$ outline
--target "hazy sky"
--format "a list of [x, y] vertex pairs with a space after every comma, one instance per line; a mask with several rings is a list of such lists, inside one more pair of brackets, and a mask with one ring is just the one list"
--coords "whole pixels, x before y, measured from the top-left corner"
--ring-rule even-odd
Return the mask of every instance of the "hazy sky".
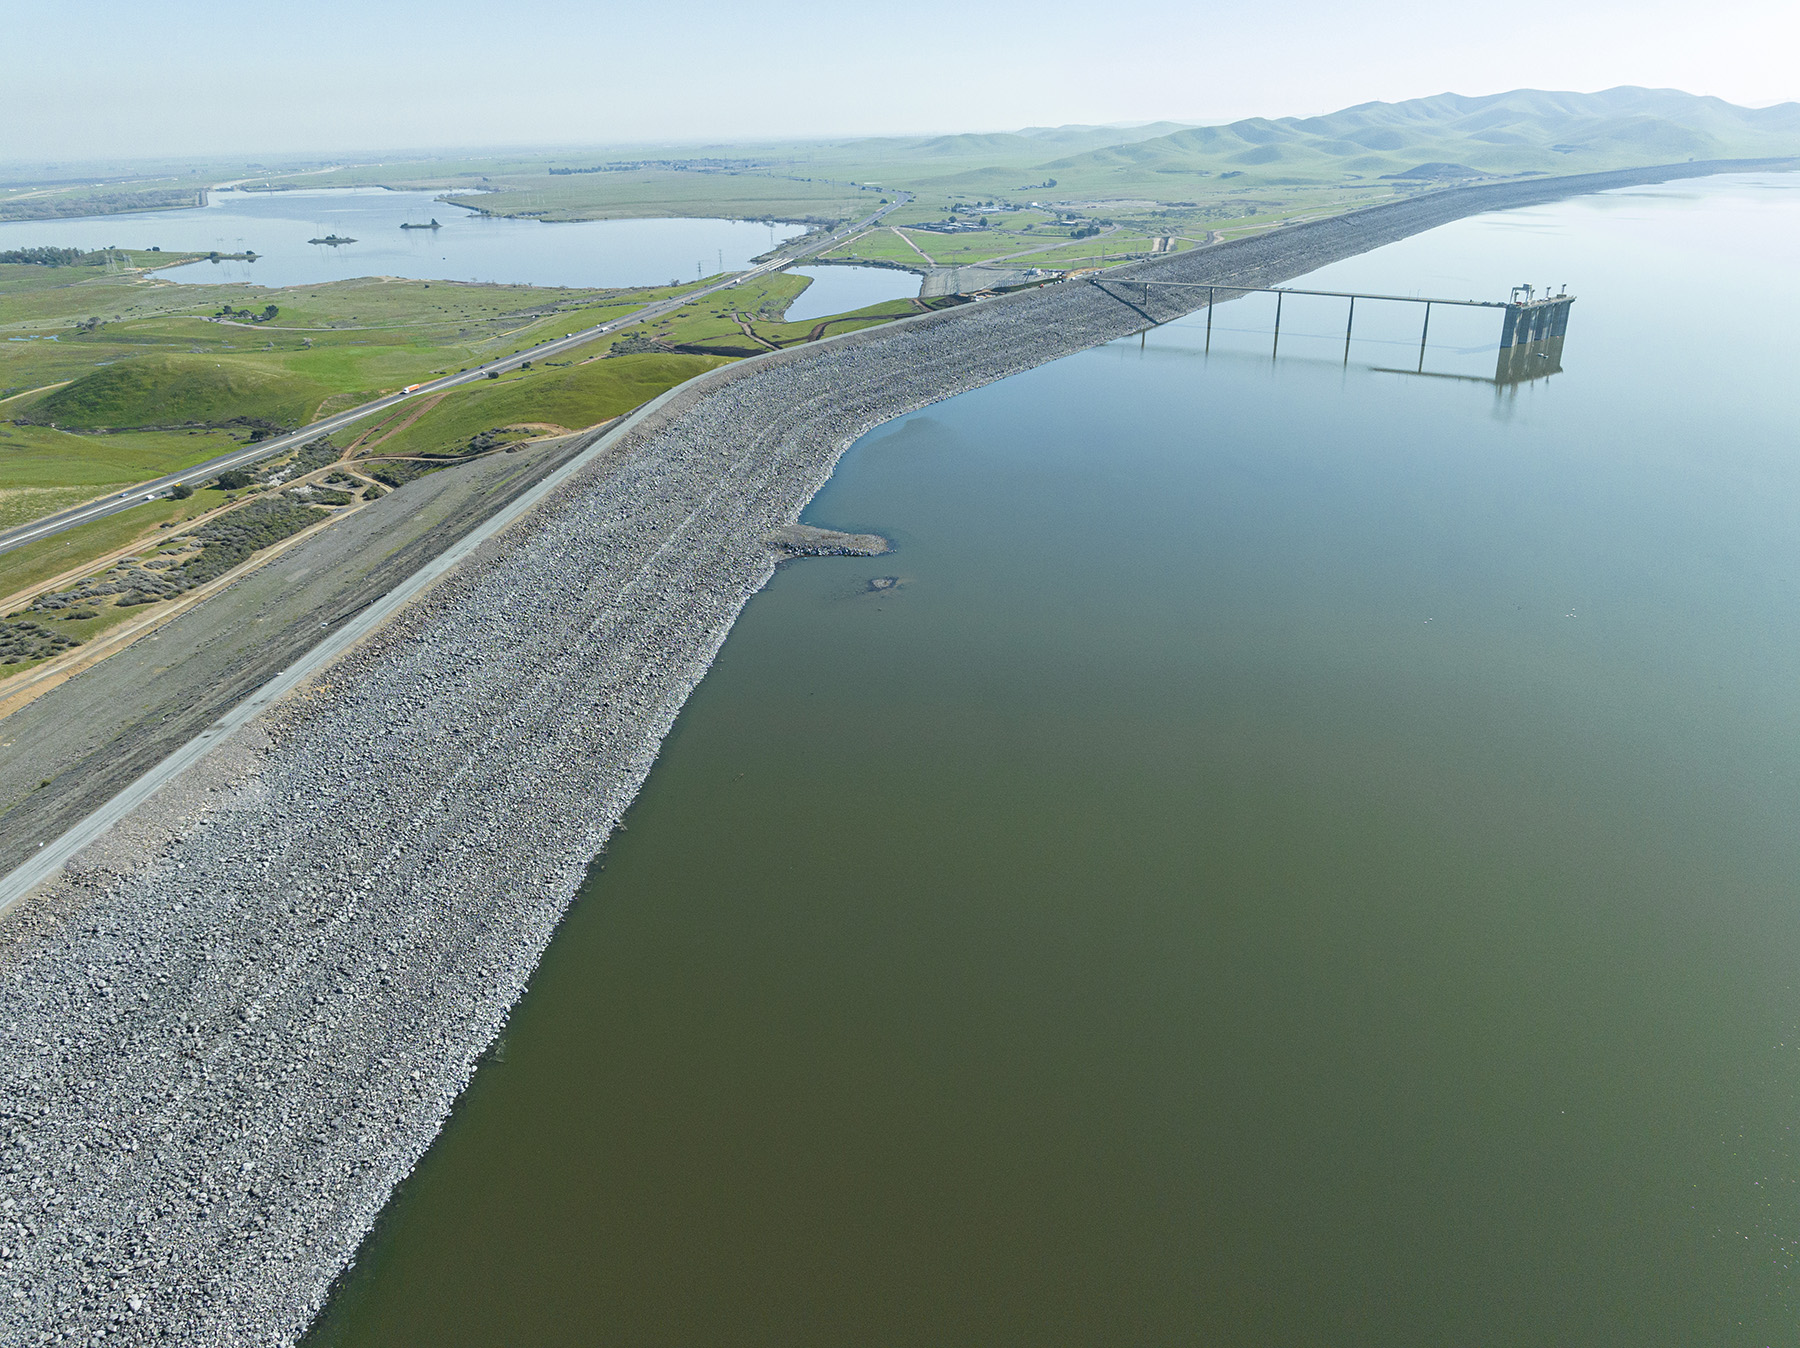
[[1071, 122], [1204, 121], [1323, 112], [1361, 101], [1530, 88], [1593, 90], [1623, 84], [1675, 87], [1758, 106], [1800, 97], [1800, 5], [1793, 0], [1552, 0], [1528, 6], [1411, 0], [1251, 0], [1247, 3], [886, 0], [879, 4], [577, 2], [573, 0], [161, 0], [156, 5], [32, 5], [28, 21], [8, 24], [0, 161], [132, 156], [350, 151], [402, 147], [599, 143], [992, 129]]

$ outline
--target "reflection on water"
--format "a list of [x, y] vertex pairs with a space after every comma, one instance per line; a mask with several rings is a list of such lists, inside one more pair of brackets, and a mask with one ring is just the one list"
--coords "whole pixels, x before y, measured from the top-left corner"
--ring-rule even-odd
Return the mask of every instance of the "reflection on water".
[[[185, 282], [236, 282], [278, 287], [380, 275], [425, 279], [575, 287], [663, 285], [750, 266], [750, 259], [803, 232], [801, 226], [712, 219], [623, 220], [548, 224], [534, 220], [485, 218], [441, 202], [431, 192], [392, 192], [379, 189], [334, 189], [284, 192], [216, 191], [203, 208], [63, 220], [0, 222], [0, 250], [46, 246], [258, 254], [257, 261], [200, 262], [157, 272], [161, 278]], [[335, 234], [355, 241], [341, 247], [307, 242]], [[403, 224], [424, 224], [435, 218], [442, 228], [403, 230]]]
[[1565, 337], [1557, 336], [1543, 340], [1523, 342], [1499, 348], [1493, 382], [1498, 385], [1509, 385], [1547, 377], [1562, 372], [1561, 361]]
[[[1278, 361], [1250, 300], [1220, 307], [1209, 353], [1200, 316], [988, 386], [877, 430], [853, 448], [806, 518], [895, 537], [892, 557], [794, 563], [748, 606], [507, 1031], [316, 1332], [317, 1345], [825, 1344], [1668, 1345], [1793, 1342], [1800, 961], [1800, 472], [1792, 398], [1800, 199], [1781, 180], [1671, 185], [1459, 223], [1309, 277], [1317, 288], [1485, 295], [1542, 270], [1580, 282], [1579, 370], [1505, 390], [1371, 370], [1420, 334], [1396, 322], [1344, 365], [1342, 321], [1285, 324]], [[1751, 335], [1742, 345], [1668, 343], [1660, 281], [1674, 252], [1707, 264], [1693, 325]], [[1495, 334], [1451, 326], [1426, 368], [1488, 382]]]

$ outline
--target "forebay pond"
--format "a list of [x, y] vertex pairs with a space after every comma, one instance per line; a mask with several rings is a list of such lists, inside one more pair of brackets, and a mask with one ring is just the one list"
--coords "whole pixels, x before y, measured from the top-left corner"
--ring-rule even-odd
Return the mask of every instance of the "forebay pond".
[[920, 293], [921, 279], [917, 273], [901, 269], [838, 265], [789, 268], [790, 274], [808, 277], [809, 284], [787, 309], [785, 317], [792, 322], [809, 321], [852, 311], [891, 300], [915, 297]]
[[[702, 218], [640, 219], [548, 223], [532, 219], [481, 216], [438, 200], [434, 192], [357, 188], [279, 191], [216, 190], [204, 207], [56, 220], [0, 222], [0, 250], [53, 246], [92, 250], [110, 247], [227, 254], [256, 253], [256, 260], [201, 261], [157, 271], [160, 278], [189, 283], [242, 283], [280, 287], [375, 276], [575, 288], [667, 285], [749, 267], [752, 258], [805, 231], [795, 224]], [[435, 219], [440, 228], [402, 229], [405, 224], [428, 226]], [[310, 242], [333, 237], [353, 241], [336, 244]]]
[[862, 437], [806, 513], [811, 523], [890, 536], [891, 555], [792, 562], [746, 609], [491, 1055], [321, 1317], [313, 1345], [864, 1344], [1762, 1345], [1794, 1341], [1800, 1178], [1800, 431], [1792, 390], [1800, 299], [1800, 177], [1677, 182], [1468, 219], [1294, 281], [1311, 289], [1499, 300], [1519, 281], [1576, 293], [1561, 374], [1496, 387], [1494, 311], [1435, 311], [1423, 358], [1418, 305], [1360, 306], [1347, 356], [1343, 300], [1285, 301], [1279, 353], [1265, 296], [1196, 315], [932, 406]]

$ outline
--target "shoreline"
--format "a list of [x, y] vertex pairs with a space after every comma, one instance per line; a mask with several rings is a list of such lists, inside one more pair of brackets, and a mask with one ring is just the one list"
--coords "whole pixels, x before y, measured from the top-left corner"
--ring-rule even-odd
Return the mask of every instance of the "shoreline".
[[[138, 809], [0, 923], [0, 964], [15, 1014], [0, 1031], [13, 1208], [0, 1216], [0, 1328], [8, 1341], [101, 1324], [126, 1342], [287, 1343], [302, 1335], [400, 1182], [430, 1144], [520, 995], [583, 878], [635, 796], [685, 701], [783, 555], [763, 541], [796, 520], [854, 440], [896, 416], [1201, 307], [1168, 290], [1145, 301], [1108, 288], [1113, 277], [1270, 285], [1468, 215], [1708, 173], [1694, 164], [1441, 191], [1123, 268], [1094, 279], [1022, 291], [722, 367], [644, 407], [580, 456], [561, 488], [507, 522], [455, 570]], [[1709, 171], [1753, 171], [1794, 161], [1751, 161]]]

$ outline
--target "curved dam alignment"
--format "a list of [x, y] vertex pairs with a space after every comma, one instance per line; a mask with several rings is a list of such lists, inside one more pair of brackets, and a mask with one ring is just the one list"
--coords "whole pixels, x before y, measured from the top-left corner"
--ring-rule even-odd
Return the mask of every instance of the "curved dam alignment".
[[[0, 926], [6, 1206], [0, 1209], [0, 1337], [19, 1344], [101, 1327], [127, 1342], [262, 1343], [291, 1341], [303, 1328], [388, 1197], [430, 1141], [520, 992], [588, 865], [629, 806], [677, 712], [780, 555], [763, 541], [794, 520], [856, 436], [902, 413], [1186, 311], [1191, 303], [1125, 303], [1099, 286], [1077, 284], [1029, 292], [737, 365], [679, 391], [600, 442], [566, 485], [373, 636], [150, 801]], [[1146, 265], [1175, 280], [1266, 285], [1462, 215], [1705, 171], [1684, 167], [1447, 193]]]

